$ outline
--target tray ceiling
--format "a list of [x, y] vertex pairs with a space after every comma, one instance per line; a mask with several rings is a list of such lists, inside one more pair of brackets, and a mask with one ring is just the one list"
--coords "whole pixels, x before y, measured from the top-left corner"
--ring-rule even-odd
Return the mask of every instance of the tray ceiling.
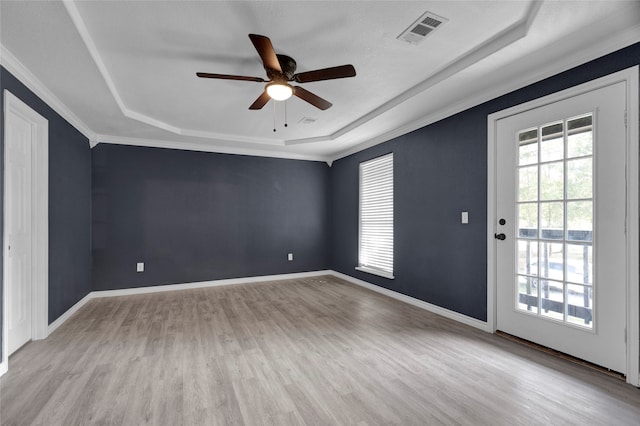
[[[400, 134], [640, 40], [640, 3], [631, 1], [387, 1], [311, 2], [168, 1], [158, 2], [114, 1], [50, 2], [0, 2], [2, 65], [17, 74], [96, 143], [121, 143], [329, 161]], [[299, 84], [333, 103], [333, 107], [323, 112], [297, 98], [286, 101], [286, 128], [284, 103], [272, 101], [259, 111], [247, 109], [264, 89], [264, 83], [200, 79], [194, 73], [205, 72], [265, 77], [264, 69], [248, 37], [249, 32], [269, 36], [276, 51], [295, 58], [299, 72], [352, 63], [358, 74], [353, 78]], [[419, 44], [410, 44], [397, 37], [427, 11], [448, 20]]]

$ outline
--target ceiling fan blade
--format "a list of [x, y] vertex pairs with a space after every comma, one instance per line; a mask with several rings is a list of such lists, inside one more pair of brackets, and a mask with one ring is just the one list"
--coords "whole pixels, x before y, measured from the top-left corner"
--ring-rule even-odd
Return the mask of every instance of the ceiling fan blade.
[[195, 74], [199, 77], [204, 78], [222, 79], [233, 80], [247, 81], [262, 82], [267, 82], [263, 79], [258, 77], [241, 76], [233, 75], [206, 73], [199, 72]]
[[295, 86], [293, 94], [303, 100], [322, 110], [326, 110], [332, 106], [333, 104], [299, 86]]
[[254, 102], [249, 108], [251, 110], [257, 110], [262, 109], [271, 98], [265, 90]]
[[303, 83], [326, 80], [353, 77], [356, 75], [356, 71], [353, 65], [345, 65], [310, 71], [296, 74], [291, 79], [299, 83]]
[[265, 67], [276, 71], [281, 73], [282, 71], [281, 67], [269, 37], [253, 34], [249, 34], [249, 37], [260, 56]]

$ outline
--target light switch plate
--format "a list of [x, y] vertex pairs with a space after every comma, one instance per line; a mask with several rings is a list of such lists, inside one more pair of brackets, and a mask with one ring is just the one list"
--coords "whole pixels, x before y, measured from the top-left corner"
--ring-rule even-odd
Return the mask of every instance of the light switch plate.
[[144, 272], [144, 263], [142, 262], [138, 262], [136, 266], [136, 271], [139, 272]]
[[293, 261], [293, 253], [288, 253], [288, 261]]
[[464, 224], [468, 224], [469, 222], [468, 213], [467, 211], [463, 211], [461, 214], [461, 223]]

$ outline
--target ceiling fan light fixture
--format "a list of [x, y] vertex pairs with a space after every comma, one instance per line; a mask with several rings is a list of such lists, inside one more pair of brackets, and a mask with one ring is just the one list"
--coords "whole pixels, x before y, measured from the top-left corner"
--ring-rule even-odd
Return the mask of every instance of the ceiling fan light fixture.
[[293, 93], [293, 88], [291, 85], [284, 83], [272, 83], [266, 86], [266, 90], [268, 95], [274, 100], [279, 101], [283, 101], [291, 97]]
[[219, 79], [256, 82], [267, 82], [266, 86], [257, 99], [249, 106], [249, 110], [260, 110], [272, 99], [276, 101], [283, 101], [295, 96], [321, 110], [325, 110], [331, 107], [331, 103], [300, 86], [292, 86], [287, 82], [305, 83], [328, 80], [338, 79], [356, 76], [356, 71], [353, 65], [348, 64], [309, 71], [295, 74], [296, 64], [294, 59], [286, 55], [276, 54], [269, 37], [254, 34], [248, 34], [262, 61], [268, 80], [258, 77], [196, 72], [197, 77]]

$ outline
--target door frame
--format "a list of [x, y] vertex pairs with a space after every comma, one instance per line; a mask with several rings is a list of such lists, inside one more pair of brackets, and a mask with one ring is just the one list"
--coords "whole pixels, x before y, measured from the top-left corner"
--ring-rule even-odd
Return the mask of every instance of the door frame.
[[625, 284], [626, 300], [626, 382], [636, 386], [640, 386], [640, 252], [639, 193], [640, 189], [639, 174], [639, 127], [640, 123], [639, 108], [639, 66], [635, 66], [565, 90], [518, 105], [489, 115], [488, 120], [487, 154], [488, 158], [487, 194], [487, 325], [490, 332], [496, 332], [497, 316], [497, 247], [494, 235], [497, 231], [497, 183], [496, 179], [497, 167], [496, 161], [497, 149], [497, 121], [504, 118], [553, 103], [620, 82], [626, 82], [626, 178], [627, 182], [626, 207], [626, 228], [627, 232]]
[[[32, 241], [32, 329], [31, 334], [33, 340], [45, 339], [48, 335], [48, 281], [49, 243], [48, 204], [49, 159], [48, 150], [48, 121], [5, 88], [4, 93], [4, 141], [7, 135], [7, 117], [10, 112], [19, 116], [31, 124], [33, 130], [31, 143], [32, 147], [31, 164], [32, 186], [32, 215], [31, 219]], [[3, 174], [3, 216], [2, 220], [3, 232], [3, 285], [2, 310], [3, 314], [2, 329], [2, 360], [0, 364], [0, 376], [8, 370], [8, 330], [7, 270], [5, 261], [7, 247], [6, 240], [6, 225], [4, 219], [7, 207], [6, 196], [7, 192], [5, 188], [6, 180]], [[3, 160], [6, 165], [6, 149], [3, 145]]]

